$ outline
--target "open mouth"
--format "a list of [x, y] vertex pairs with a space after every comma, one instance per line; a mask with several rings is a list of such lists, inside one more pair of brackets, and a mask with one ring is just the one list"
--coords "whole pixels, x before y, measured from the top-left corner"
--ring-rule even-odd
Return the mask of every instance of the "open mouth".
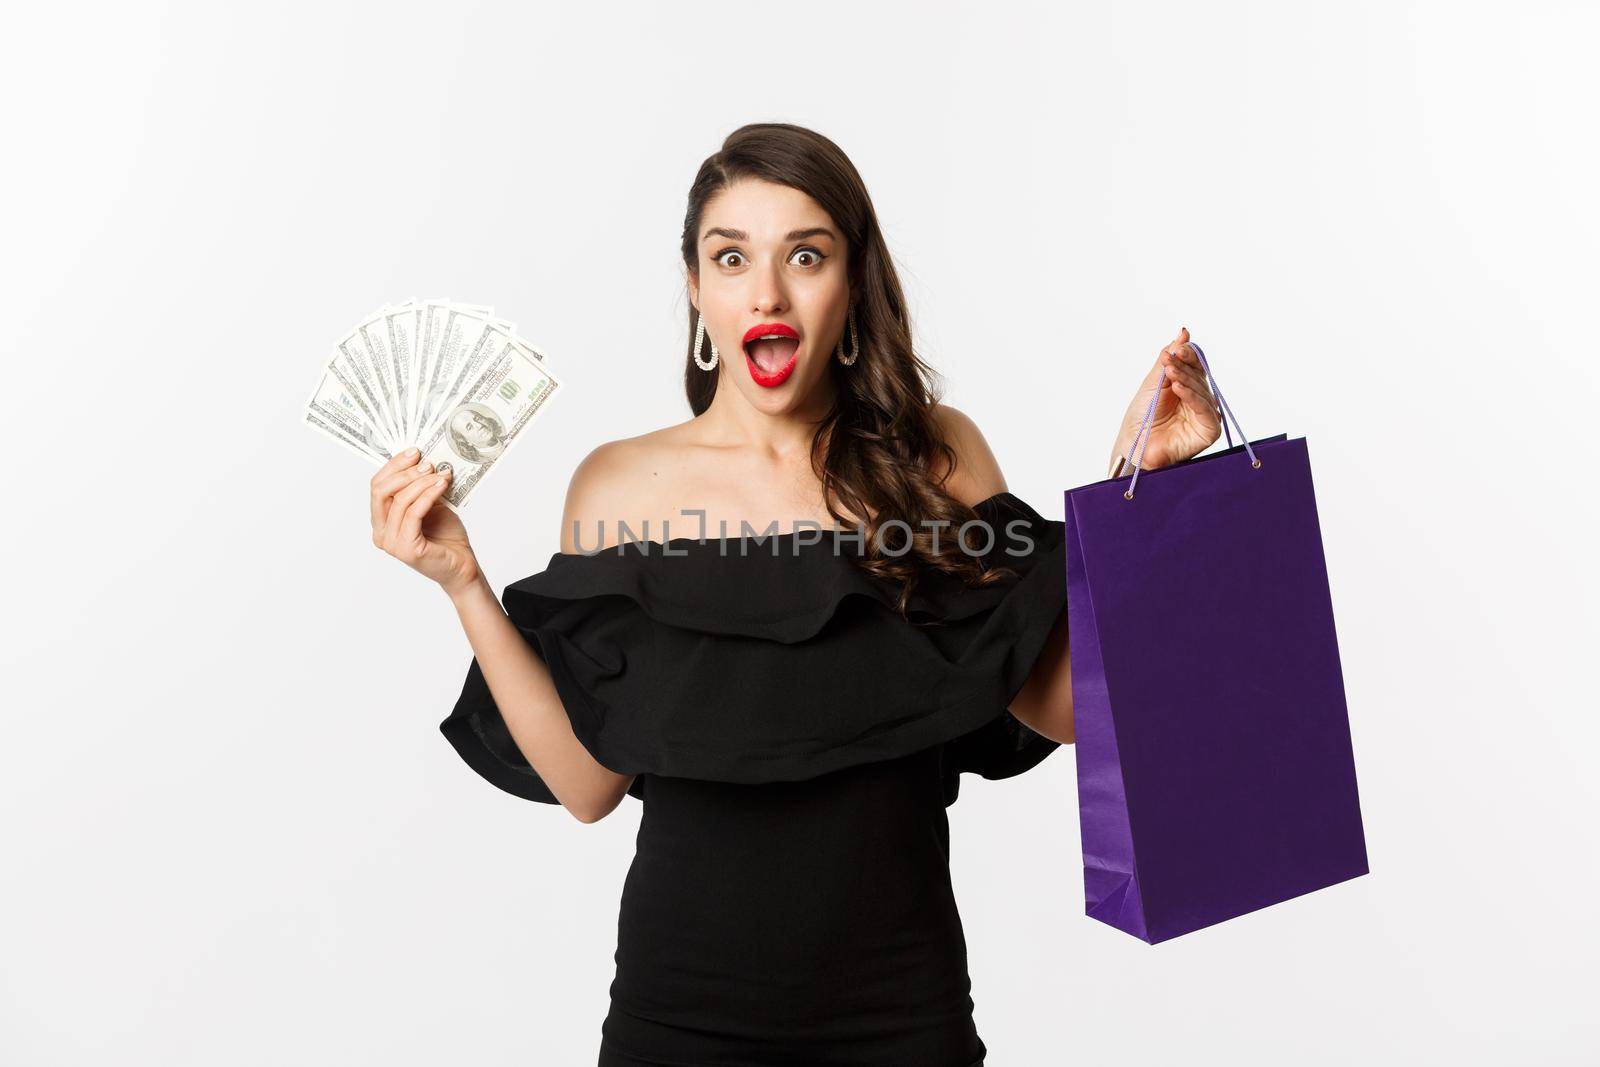
[[744, 349], [751, 362], [763, 372], [769, 375], [778, 374], [795, 357], [799, 344], [798, 338], [782, 334], [768, 334], [745, 343]]
[[775, 388], [782, 385], [790, 376], [797, 363], [797, 355], [800, 339], [796, 330], [782, 322], [770, 322], [751, 327], [744, 335], [743, 344], [751, 377], [759, 385], [765, 388]]

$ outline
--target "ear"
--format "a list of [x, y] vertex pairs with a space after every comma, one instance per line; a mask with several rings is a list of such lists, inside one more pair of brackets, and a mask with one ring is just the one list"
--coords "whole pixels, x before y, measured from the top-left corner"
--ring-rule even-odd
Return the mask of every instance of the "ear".
[[699, 303], [698, 294], [698, 273], [696, 269], [690, 268], [687, 271], [689, 296], [694, 309], [698, 310]]

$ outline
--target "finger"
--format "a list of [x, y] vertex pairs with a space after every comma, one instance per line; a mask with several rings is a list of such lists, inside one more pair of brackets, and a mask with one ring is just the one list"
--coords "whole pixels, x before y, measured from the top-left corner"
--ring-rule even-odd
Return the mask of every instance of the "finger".
[[1195, 393], [1202, 396], [1209, 396], [1209, 391], [1204, 376], [1198, 369], [1187, 363], [1178, 363], [1178, 374], [1181, 380]]
[[380, 496], [385, 497], [390, 496], [419, 477], [424, 477], [433, 472], [433, 464], [429, 462], [425, 462], [400, 470], [379, 486]]
[[1203, 377], [1196, 368], [1189, 364], [1180, 360], [1175, 360], [1173, 374], [1187, 387], [1192, 391], [1202, 395], [1207, 393], [1206, 385]]
[[372, 525], [375, 531], [382, 527], [384, 520], [386, 497], [393, 492], [393, 487], [384, 492], [381, 487], [394, 485], [394, 477], [398, 472], [409, 469], [421, 458], [419, 450], [412, 448], [396, 454], [383, 464], [370, 481], [370, 508]]
[[374, 489], [375, 511], [373, 522], [373, 536], [375, 544], [382, 548], [382, 540], [388, 524], [388, 518], [392, 505], [392, 498], [395, 493], [418, 478], [424, 477], [433, 472], [432, 462], [426, 462], [400, 470]]
[[1171, 346], [1162, 354], [1169, 373], [1181, 376], [1199, 389], [1203, 388], [1202, 374], [1198, 364], [1194, 357], [1192, 347], [1186, 343]]
[[1170, 353], [1179, 361], [1196, 366], [1200, 365], [1194, 345], [1185, 337], [1180, 340], [1176, 340], [1164, 350]]
[[1155, 376], [1161, 368], [1165, 366], [1167, 354], [1167, 348], [1159, 350], [1154, 360], [1151, 372], [1147, 384], [1153, 383]]
[[1166, 350], [1174, 354], [1178, 359], [1192, 363], [1197, 362], [1191, 343], [1191, 337], [1186, 326], [1183, 325], [1172, 343], [1168, 345]]
[[396, 471], [415, 463], [420, 456], [419, 449], [411, 447], [394, 454], [378, 469], [371, 480], [374, 484]]
[[1174, 382], [1173, 392], [1180, 408], [1193, 408], [1194, 404], [1192, 391], [1185, 385], [1181, 382]]
[[402, 543], [399, 539], [399, 529], [406, 509], [416, 498], [432, 484], [432, 477], [418, 477], [395, 493], [389, 508], [384, 531], [383, 543], [386, 550], [393, 554]]
[[412, 503], [407, 507], [399, 528], [400, 545], [416, 545], [419, 541], [418, 552], [426, 545], [421, 535], [421, 524], [433, 505], [448, 485], [450, 479], [448, 472], [430, 479], [426, 479], [427, 484]]
[[1175, 393], [1181, 401], [1208, 425], [1216, 420], [1216, 407], [1209, 402], [1209, 395], [1186, 382], [1178, 382], [1175, 387]]

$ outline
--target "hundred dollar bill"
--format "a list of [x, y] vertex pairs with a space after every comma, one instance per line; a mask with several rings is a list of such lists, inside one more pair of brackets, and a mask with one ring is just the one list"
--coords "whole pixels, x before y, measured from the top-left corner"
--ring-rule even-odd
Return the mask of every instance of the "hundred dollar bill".
[[396, 381], [386, 338], [380, 327], [390, 306], [386, 305], [362, 321], [354, 330], [350, 343], [357, 344], [366, 355], [375, 380], [379, 386], [384, 415], [392, 443], [398, 448], [403, 437], [404, 424], [399, 411], [395, 393]]
[[308, 409], [303, 414], [304, 421], [356, 454], [376, 464], [380, 465], [393, 457], [380, 446], [371, 446], [363, 441], [349, 436], [335, 424], [328, 422], [318, 412]]
[[389, 419], [394, 431], [394, 440], [397, 447], [405, 446], [416, 430], [408, 419], [409, 399], [411, 388], [411, 320], [416, 316], [416, 308], [409, 302], [403, 305], [386, 306], [361, 324], [357, 330], [371, 358], [375, 371], [386, 379], [393, 391]]
[[407, 416], [408, 425], [422, 427], [423, 399], [431, 368], [432, 356], [450, 301], [446, 298], [421, 300], [418, 310], [417, 335], [414, 346], [416, 351], [411, 403]]
[[358, 327], [340, 339], [336, 348], [341, 364], [365, 401], [363, 405], [392, 448], [398, 437], [392, 416], [391, 386], [374, 367]]
[[474, 308], [443, 302], [430, 302], [424, 308], [424, 372], [417, 400], [417, 417], [413, 424], [423, 428], [422, 437], [426, 437], [449, 396], [448, 385], [456, 376], [464, 335], [469, 333], [474, 341], [488, 324], [489, 316]]
[[428, 315], [430, 307], [449, 304], [447, 297], [422, 300], [411, 300], [400, 306], [407, 312], [404, 318], [406, 324], [410, 351], [410, 373], [402, 415], [407, 428], [407, 440], [403, 447], [417, 444], [422, 432], [420, 398], [426, 379], [428, 364]]
[[452, 481], [440, 500], [453, 509], [459, 509], [556, 391], [557, 382], [536, 360], [523, 353], [522, 347], [508, 339], [483, 364], [479, 373], [458, 396], [453, 396], [420, 446], [423, 459], [440, 471], [451, 470]]
[[[485, 365], [516, 339], [514, 334], [490, 320], [485, 322], [481, 329], [469, 328], [467, 336], [475, 334], [470, 341], [464, 340], [457, 355], [455, 368], [449, 382], [440, 384], [438, 391], [447, 401], [460, 395], [470, 383], [475, 381]], [[423, 425], [417, 436], [421, 439], [427, 438], [437, 428], [430, 423]], [[434, 412], [434, 421], [440, 418], [449, 407], [448, 402]]]
[[482, 365], [482, 346], [495, 342], [490, 331], [498, 333], [502, 339], [514, 333], [514, 324], [494, 316], [492, 307], [452, 304], [445, 308], [442, 321], [433, 340], [434, 346], [430, 355], [427, 382], [422, 400], [423, 411], [418, 424], [421, 428], [418, 438], [427, 438], [449, 401], [457, 394], [464, 383], [474, 380], [476, 373], [468, 370], [469, 365]]
[[303, 414], [304, 421], [368, 460], [380, 464], [392, 457], [392, 451], [365, 413], [363, 401], [351, 388], [333, 359], [306, 404]]
[[[545, 354], [539, 349], [523, 339], [513, 335], [513, 342], [523, 354], [543, 365], [546, 361]], [[546, 374], [550, 373], [547, 368], [543, 368]]]
[[305, 413], [317, 416], [307, 422], [324, 430], [331, 426], [339, 431], [334, 436], [344, 444], [356, 443], [365, 455], [387, 457], [393, 453], [393, 448], [382, 428], [380, 412], [370, 405], [363, 390], [359, 388], [341, 353], [336, 352], [329, 357], [321, 377], [305, 404]]

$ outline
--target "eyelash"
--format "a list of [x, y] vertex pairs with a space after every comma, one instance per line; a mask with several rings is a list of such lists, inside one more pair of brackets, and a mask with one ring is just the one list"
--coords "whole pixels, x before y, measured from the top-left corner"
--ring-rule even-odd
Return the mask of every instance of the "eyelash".
[[[817, 262], [811, 265], [812, 268], [818, 267], [829, 257], [812, 246], [803, 246], [796, 249], [794, 255], [803, 252], [809, 252], [817, 257]], [[713, 261], [720, 264], [722, 257], [731, 252], [743, 255], [738, 249], [729, 247], [722, 250], [713, 257]]]

